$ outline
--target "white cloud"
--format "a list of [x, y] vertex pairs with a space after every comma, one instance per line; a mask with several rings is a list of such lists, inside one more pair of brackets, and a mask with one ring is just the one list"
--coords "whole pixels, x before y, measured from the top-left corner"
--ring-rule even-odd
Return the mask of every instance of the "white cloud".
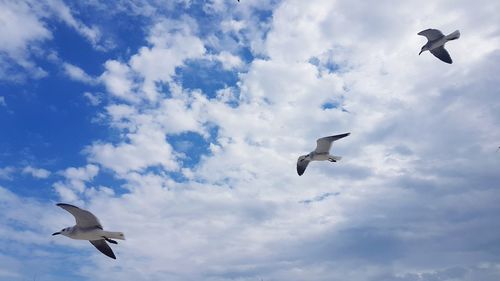
[[67, 169], [63, 172], [62, 173], [68, 180], [75, 181], [89, 181], [93, 179], [98, 173], [99, 169], [97, 166], [88, 164], [84, 167], [80, 168], [76, 168], [72, 167]]
[[91, 105], [96, 106], [100, 104], [102, 102], [100, 94], [93, 94], [89, 92], [85, 92], [84, 95], [84, 97], [86, 97]]
[[39, 19], [36, 14], [31, 13], [30, 6], [27, 2], [21, 1], [11, 2], [1, 2], [1, 10], [0, 14], [2, 19], [3, 27], [3, 31], [0, 36], [0, 50], [14, 56], [18, 56], [25, 52], [28, 43], [35, 41], [50, 39], [52, 36], [50, 32]]
[[190, 18], [184, 18], [183, 22], [167, 20], [162, 20], [153, 26], [150, 34], [147, 41], [153, 46], [149, 47], [142, 47], [136, 55], [132, 56], [129, 63], [132, 69], [141, 76], [144, 80], [141, 91], [146, 99], [152, 101], [156, 101], [159, 94], [154, 83], [163, 82], [169, 82], [177, 67], [182, 65], [186, 59], [193, 59], [202, 57], [205, 53], [205, 49], [202, 41], [197, 37], [192, 35], [192, 29], [195, 29]]
[[131, 171], [142, 171], [149, 167], [161, 166], [168, 171], [177, 171], [179, 167], [176, 154], [168, 141], [167, 136], [188, 132], [195, 132], [205, 137], [207, 136], [204, 116], [207, 99], [198, 92], [185, 92], [177, 85], [171, 84], [172, 94], [174, 98], [162, 100], [156, 108], [143, 111], [138, 111], [134, 106], [121, 104], [107, 106], [107, 113], [111, 120], [112, 126], [123, 131], [123, 141], [117, 144], [97, 142], [85, 149], [91, 161], [109, 168], [122, 175]]
[[240, 20], [235, 20], [231, 19], [231, 20], [224, 21], [221, 23], [221, 27], [222, 31], [227, 32], [235, 32], [237, 33], [241, 31], [245, 26], [245, 22]]
[[[185, 59], [208, 59], [202, 39], [195, 37], [195, 24], [163, 21], [153, 27], [148, 43], [126, 62], [108, 61], [101, 78], [110, 94], [116, 97], [106, 108], [110, 128], [118, 138], [98, 141], [86, 148], [88, 160], [105, 168], [125, 184], [126, 194], [86, 186], [100, 170], [96, 165], [67, 169], [63, 174], [67, 179], [53, 185], [63, 200], [83, 204], [99, 216], [106, 228], [125, 232], [129, 239], [114, 247], [122, 265], [103, 263], [101, 253], [94, 252], [89, 266], [79, 269], [91, 280], [103, 280], [102, 271], [111, 272], [105, 280], [259, 280], [351, 280], [355, 281], [441, 279], [497, 281], [499, 261], [494, 251], [500, 232], [497, 221], [499, 194], [498, 154], [494, 153], [500, 137], [497, 127], [500, 117], [497, 74], [499, 51], [495, 46], [500, 32], [494, 12], [499, 4], [487, 0], [479, 3], [436, 1], [426, 6], [417, 1], [409, 1], [395, 7], [391, 0], [360, 4], [350, 1], [283, 1], [272, 14], [271, 30], [265, 34], [244, 33], [254, 52], [268, 56], [252, 61], [236, 86], [219, 90], [217, 98], [210, 98], [197, 91], [186, 90], [170, 79], [176, 68], [182, 66]], [[489, 30], [489, 35], [477, 33], [478, 54], [468, 58], [465, 31], [462, 38], [448, 44], [455, 63], [449, 67], [431, 56], [417, 56], [422, 40], [415, 33], [431, 26], [453, 31], [459, 25], [461, 30]], [[303, 177], [296, 176], [295, 163], [298, 156], [313, 149], [317, 137], [348, 131], [353, 134], [334, 145], [333, 152], [344, 157], [339, 163], [311, 163]], [[205, 138], [209, 151], [194, 167], [183, 167], [168, 138], [193, 131]], [[156, 82], [168, 84], [168, 94], [155, 89]], [[180, 172], [189, 179], [181, 182], [173, 178]], [[259, 1], [242, 1], [241, 5], [259, 5]], [[329, 102], [339, 106], [324, 110], [323, 104]], [[158, 247], [158, 232], [167, 243]], [[299, 203], [312, 198], [323, 198], [308, 204]], [[212, 127], [217, 129], [212, 139], [208, 133]]]
[[[142, 101], [158, 105], [144, 112], [137, 110], [134, 106], [114, 105], [107, 107], [108, 113], [113, 125], [118, 128], [128, 130], [123, 135], [123, 142], [115, 144], [97, 142], [86, 149], [91, 161], [98, 163], [120, 174], [124, 174], [131, 171], [142, 171], [149, 167], [159, 166], [168, 171], [175, 171], [179, 169], [175, 154], [166, 138], [167, 134], [174, 134], [186, 131], [192, 131], [205, 134], [202, 125], [204, 121], [199, 119], [205, 100], [200, 94], [183, 92], [176, 83], [172, 83], [171, 78], [175, 73], [175, 69], [183, 64], [186, 59], [201, 57], [205, 54], [205, 50], [200, 39], [191, 34], [194, 27], [189, 18], [185, 18], [185, 22], [162, 20], [154, 25], [148, 38], [151, 47], [141, 47], [137, 53], [131, 57], [128, 64], [124, 64], [111, 60], [105, 63], [106, 71], [101, 75], [101, 79], [110, 93], [119, 98], [134, 104]], [[157, 101], [162, 94], [157, 87], [157, 83], [169, 83], [171, 94], [176, 98]], [[135, 82], [136, 77], [141, 78], [141, 83]]]
[[[128, 213], [129, 219], [136, 222], [146, 220], [169, 240], [178, 242], [160, 250], [144, 241], [152, 241], [153, 235], [141, 232], [140, 242], [130, 242], [124, 252], [134, 252], [141, 260], [123, 255], [128, 268], [143, 268], [145, 273], [130, 278], [150, 278], [162, 270], [173, 272], [172, 280], [198, 280], [211, 276], [212, 280], [253, 280], [259, 277], [276, 280], [396, 280], [410, 277], [419, 269], [441, 275], [451, 265], [445, 261], [466, 251], [467, 238], [479, 229], [498, 232], [491, 224], [498, 209], [494, 202], [500, 195], [493, 188], [498, 176], [494, 154], [486, 148], [500, 138], [493, 128], [500, 117], [493, 103], [498, 82], [491, 79], [484, 85], [484, 74], [497, 68], [491, 64], [496, 51], [486, 51], [470, 61], [462, 60], [459, 49], [449, 49], [456, 60], [453, 69], [432, 58], [418, 57], [419, 39], [416, 35], [426, 14], [414, 14], [416, 1], [395, 9], [389, 2], [376, 3], [384, 7], [365, 7], [352, 2], [286, 1], [273, 14], [273, 25], [262, 48], [270, 58], [254, 60], [248, 67], [248, 72], [240, 75], [238, 104], [234, 105], [231, 88], [221, 90], [218, 99], [203, 98], [174, 87], [171, 97], [162, 97], [160, 104], [146, 110], [137, 105], [108, 107], [112, 128], [118, 128], [127, 135], [141, 134], [139, 128], [155, 125], [154, 131], [164, 130], [164, 134], [194, 130], [202, 134], [208, 124], [217, 125], [217, 135], [210, 145], [210, 154], [203, 157], [199, 165], [182, 171], [190, 180], [185, 183], [177, 183], [163, 173], [130, 173], [131, 168], [116, 167], [131, 193], [115, 202], [114, 209], [125, 200], [127, 207], [120, 210], [120, 217]], [[296, 176], [294, 166], [298, 155], [311, 151], [318, 136], [351, 131], [352, 135], [334, 145], [334, 152], [345, 157], [338, 164], [312, 163], [303, 177]], [[470, 277], [479, 274], [474, 268], [478, 260], [491, 260], [485, 252], [477, 257], [460, 256], [460, 264]], [[331, 193], [338, 194], [310, 204], [298, 202]], [[117, 228], [139, 234], [139, 222], [132, 227], [122, 223]], [[94, 202], [105, 212], [108, 200], [96, 197]], [[328, 102], [338, 104], [337, 108], [323, 109], [322, 105]], [[479, 49], [492, 50], [493, 43], [487, 41]], [[485, 235], [478, 240], [494, 243], [493, 236]], [[126, 161], [116, 157], [125, 163], [135, 162], [147, 167], [148, 161]], [[435, 9], [451, 9], [448, 5], [436, 4]], [[318, 58], [317, 65], [308, 62], [313, 57]], [[188, 116], [194, 119], [188, 122], [178, 122]], [[376, 36], [375, 27], [386, 36]], [[428, 260], [429, 250], [436, 259]], [[443, 17], [440, 26], [451, 19]], [[405, 18], [406, 27], [398, 23]], [[347, 33], [345, 26], [353, 27]]]
[[[233, 88], [222, 89], [214, 99], [183, 89], [169, 78], [174, 68], [163, 68], [157, 73], [147, 72], [145, 66], [153, 65], [153, 49], [172, 37], [150, 39], [151, 47], [144, 47], [123, 67], [144, 77], [144, 83], [126, 87], [130, 93], [142, 95], [150, 80], [168, 82], [170, 96], [157, 95], [146, 104], [114, 104], [106, 107], [111, 127], [120, 131], [122, 138], [118, 143], [97, 143], [87, 149], [89, 160], [114, 170], [130, 193], [110, 201], [109, 196], [97, 193], [91, 199], [95, 210], [106, 215], [114, 228], [138, 235], [136, 240], [122, 245], [120, 258], [129, 270], [116, 272], [116, 279], [149, 279], [164, 275], [173, 280], [254, 280], [260, 277], [276, 280], [410, 280], [419, 269], [434, 274], [448, 274], [449, 260], [469, 250], [466, 245], [479, 229], [499, 234], [500, 228], [490, 228], [498, 208], [494, 202], [500, 195], [493, 189], [498, 177], [495, 155], [488, 149], [500, 136], [493, 128], [500, 117], [495, 107], [497, 80], [484, 78], [486, 73], [497, 68], [493, 63], [495, 38], [479, 47], [483, 52], [475, 58], [464, 61], [460, 49], [449, 48], [456, 63], [451, 68], [432, 58], [418, 57], [420, 39], [415, 35], [431, 10], [415, 15], [417, 1], [394, 7], [389, 1], [368, 7], [347, 1], [285, 1], [273, 14], [272, 28], [256, 51], [269, 55], [267, 59], [255, 59], [240, 76], [235, 95]], [[217, 126], [216, 139], [208, 139], [210, 152], [193, 168], [181, 167], [168, 140], [169, 135], [193, 131], [205, 137], [210, 126]], [[338, 164], [312, 163], [303, 177], [296, 176], [294, 165], [298, 155], [312, 151], [317, 137], [349, 131], [353, 134], [334, 145], [334, 153], [345, 157]], [[475, 267], [478, 260], [496, 261], [483, 252], [477, 256], [460, 255], [460, 267], [467, 272], [465, 279], [479, 274]], [[165, 233], [165, 240], [176, 242], [159, 249], [154, 241], [154, 233]], [[172, 171], [180, 171], [190, 180], [179, 184], [168, 175]], [[455, 3], [451, 6], [436, 3], [433, 9], [464, 9]], [[494, 243], [494, 235], [480, 234], [479, 240]], [[443, 17], [437, 26], [451, 25], [450, 18]], [[337, 108], [323, 109], [324, 103], [335, 103]], [[312, 198], [322, 198], [309, 204], [298, 203]], [[148, 167], [161, 167], [160, 172], [151, 172]], [[261, 35], [247, 39], [253, 42], [261, 40]], [[155, 232], [140, 231], [146, 226]], [[104, 270], [112, 270], [107, 265], [99, 265]], [[491, 21], [486, 20], [478, 25], [485, 26]], [[130, 62], [140, 58], [143, 64]], [[111, 219], [121, 217], [127, 223]], [[323, 198], [325, 194], [339, 194]]]
[[[69, 8], [65, 3], [59, 0], [45, 0], [41, 1], [27, 0], [22, 0], [18, 1], [4, 1], [0, 2], [0, 17], [2, 25], [2, 31], [0, 34], [0, 79], [6, 80], [17, 81], [23, 80], [27, 77], [38, 79], [48, 76], [48, 72], [36, 64], [33, 59], [44, 57], [49, 53], [39, 46], [53, 38], [52, 32], [47, 26], [47, 21], [54, 19], [59, 20], [63, 22], [88, 40], [94, 48], [101, 50], [109, 48], [112, 44], [106, 40], [102, 40], [99, 29], [95, 26], [89, 27], [74, 17]], [[23, 69], [20, 72], [18, 68]]]
[[95, 84], [96, 82], [95, 78], [94, 78], [87, 74], [84, 70], [77, 66], [65, 62], [62, 66], [66, 75], [73, 80], [82, 82], [88, 84]]
[[225, 70], [230, 70], [236, 68], [240, 68], [244, 64], [240, 57], [231, 54], [231, 53], [224, 51], [222, 51], [222, 52], [218, 54], [213, 56], [214, 59], [220, 62]]
[[116, 97], [123, 99], [130, 102], [135, 102], [139, 101], [139, 97], [133, 94], [133, 79], [132, 74], [127, 65], [113, 60], [108, 60], [105, 64], [106, 71], [99, 77], [104, 84], [108, 92]]
[[[186, 59], [192, 59], [201, 57], [205, 53], [205, 49], [201, 40], [192, 34], [192, 29], [197, 28], [192, 24], [193, 20], [184, 17], [184, 22], [163, 19], [158, 21], [152, 28], [147, 41], [152, 45], [149, 47], [143, 47], [139, 49], [138, 53], [132, 56], [127, 64], [112, 60], [108, 60], [105, 64], [106, 70], [101, 76], [101, 80], [106, 86], [109, 92], [116, 97], [135, 103], [141, 99], [155, 102], [160, 94], [157, 88], [157, 83], [167, 83], [171, 81], [171, 76], [175, 74], [176, 67], [181, 66]], [[145, 80], [139, 85], [134, 85], [133, 80], [137, 78]]]
[[93, 190], [86, 187], [86, 183], [92, 181], [99, 171], [99, 167], [95, 165], [89, 164], [85, 166], [80, 168], [71, 167], [59, 173], [66, 178], [64, 181], [59, 181], [53, 184], [54, 189], [55, 189], [59, 196], [64, 202], [75, 203], [80, 203], [80, 196], [85, 195], [92, 194]]
[[23, 174], [29, 174], [34, 177], [37, 178], [44, 179], [49, 177], [51, 173], [48, 170], [40, 168], [35, 168], [31, 166], [26, 166], [22, 171]]
[[75, 18], [71, 12], [70, 8], [62, 1], [56, 0], [51, 0], [46, 3], [50, 7], [57, 16], [60, 19], [79, 33], [91, 43], [94, 48], [103, 50], [104, 46], [100, 45], [101, 41], [101, 36], [100, 32], [98, 28], [94, 26], [88, 26], [83, 23]]
[[90, 160], [111, 169], [119, 174], [125, 173], [131, 171], [140, 171], [148, 167], [160, 165], [167, 170], [174, 170], [178, 168], [177, 164], [173, 158], [173, 154], [171, 146], [165, 140], [165, 136], [160, 132], [152, 130], [144, 129], [135, 134], [130, 136], [130, 143], [125, 142], [117, 145], [106, 143], [96, 143], [87, 150], [90, 156]]
[[0, 97], [0, 106], [2, 106], [6, 107], [7, 105], [5, 101], [5, 97], [1, 96]]
[[10, 180], [12, 179], [12, 175], [15, 171], [15, 168], [10, 166], [8, 166], [6, 167], [0, 168], [0, 179]]
[[46, 76], [46, 72], [42, 69], [36, 66], [30, 59], [30, 46], [35, 44], [52, 38], [51, 32], [46, 28], [37, 15], [33, 13], [29, 4], [23, 1], [4, 1], [0, 3], [0, 17], [2, 25], [2, 31], [0, 34], [0, 63], [0, 79], [11, 80], [19, 80], [23, 78], [22, 75], [18, 75], [14, 70], [14, 66], [19, 66], [24, 69], [31, 76], [35, 78], [41, 78]]

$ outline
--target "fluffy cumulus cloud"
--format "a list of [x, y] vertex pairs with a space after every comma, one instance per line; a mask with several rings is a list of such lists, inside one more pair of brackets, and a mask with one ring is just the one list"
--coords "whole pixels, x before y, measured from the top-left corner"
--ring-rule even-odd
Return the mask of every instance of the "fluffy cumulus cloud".
[[[274, 2], [241, 0], [240, 4], [209, 0], [203, 10], [222, 19], [215, 32], [207, 32], [201, 18], [182, 16], [177, 19], [155, 18], [149, 26], [144, 45], [128, 56], [106, 60], [99, 79], [110, 97], [99, 120], [109, 128], [111, 137], [97, 139], [82, 150], [89, 164], [58, 173], [64, 178], [53, 185], [60, 199], [83, 206], [98, 215], [106, 229], [126, 232], [127, 240], [113, 247], [119, 259], [113, 262], [73, 241], [57, 243], [85, 254], [85, 262], [72, 261], [81, 276], [94, 280], [266, 280], [315, 280], [390, 281], [431, 280], [491, 281], [500, 279], [499, 222], [500, 157], [495, 152], [500, 140], [500, 81], [496, 76], [500, 54], [500, 24], [495, 13], [500, 7], [496, 1], [436, 1], [422, 5], [421, 1], [407, 1], [396, 6], [392, 1], [315, 1], [289, 0]], [[214, 96], [201, 89], [188, 88], [181, 75], [187, 64], [201, 65], [214, 59], [220, 62], [209, 67], [237, 72], [237, 83], [220, 87]], [[302, 178], [294, 172], [297, 157], [314, 149], [317, 137], [351, 131], [351, 135], [333, 144], [333, 154], [344, 156], [339, 163], [311, 163]], [[463, 37], [446, 45], [455, 63], [447, 66], [428, 53], [417, 56], [426, 39], [415, 34], [431, 26], [447, 33], [459, 28]], [[36, 211], [2, 214], [0, 220], [24, 222], [26, 213], [37, 211], [41, 204], [1, 190], [8, 205], [25, 199]], [[112, 175], [118, 185], [113, 188], [93, 185], [100, 174]], [[188, 133], [198, 138], [189, 152], [174, 145]], [[0, 255], [0, 259], [15, 264], [18, 258]], [[188, 164], [186, 157], [199, 152], [196, 162]], [[59, 218], [52, 210], [40, 219]], [[14, 271], [0, 270], [0, 276], [13, 276]], [[140, 14], [157, 2], [147, 1]], [[226, 30], [231, 36], [218, 34]], [[37, 225], [36, 232], [46, 226]]]
[[63, 181], [54, 182], [53, 186], [55, 190], [58, 194], [61, 199], [66, 202], [79, 202], [81, 196], [85, 197], [90, 191], [91, 193], [93, 189], [88, 187], [87, 183], [92, 181], [94, 177], [98, 174], [99, 170], [98, 166], [90, 164], [80, 168], [71, 167], [59, 173], [66, 179]]
[[[170, 82], [175, 72], [176, 67], [180, 66], [188, 59], [195, 59], [201, 57], [206, 52], [202, 41], [197, 37], [192, 34], [196, 28], [196, 24], [192, 18], [183, 18], [183, 21], [160, 19], [152, 28], [147, 39], [150, 46], [143, 46], [136, 54], [131, 57], [128, 63], [124, 63], [113, 60], [106, 61], [106, 71], [102, 74], [101, 79], [110, 93], [116, 97], [132, 102], [137, 102], [141, 100], [152, 101], [157, 101], [160, 94], [159, 84]], [[137, 80], [142, 81], [137, 84]]]

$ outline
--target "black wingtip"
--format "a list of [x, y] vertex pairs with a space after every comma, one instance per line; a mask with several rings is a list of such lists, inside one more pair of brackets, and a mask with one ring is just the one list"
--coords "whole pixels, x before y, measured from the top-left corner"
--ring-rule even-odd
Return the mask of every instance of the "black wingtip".
[[441, 58], [437, 58], [439, 59], [443, 62], [447, 63], [448, 64], [452, 64], [453, 61], [451, 60], [446, 60]]
[[108, 253], [104, 253], [105, 255], [115, 260], [116, 260], [116, 257], [113, 251], [112, 250]]
[[108, 257], [113, 259], [116, 260], [116, 257], [113, 251], [111, 249], [111, 251], [106, 253], [101, 251], [104, 255], [108, 256]]
[[77, 208], [80, 208], [78, 207], [70, 204], [64, 203], [58, 203], [55, 205], [61, 207], [65, 206]]
[[116, 260], [116, 256], [114, 254], [110, 255], [104, 253], [106, 256], [115, 260]]
[[303, 169], [299, 166], [297, 166], [297, 173], [300, 177], [301, 176], [304, 174], [305, 170], [306, 169]]

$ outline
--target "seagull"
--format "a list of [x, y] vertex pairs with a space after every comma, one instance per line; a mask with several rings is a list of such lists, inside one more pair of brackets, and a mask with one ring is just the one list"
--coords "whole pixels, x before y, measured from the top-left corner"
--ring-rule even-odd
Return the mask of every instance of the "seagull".
[[452, 60], [448, 52], [444, 47], [445, 43], [449, 41], [459, 39], [460, 35], [459, 29], [450, 34], [445, 36], [442, 32], [436, 29], [427, 29], [418, 33], [418, 35], [424, 36], [429, 40], [421, 49], [419, 55], [424, 51], [428, 50], [436, 57], [442, 61], [451, 64]]
[[117, 241], [110, 239], [111, 238], [125, 240], [125, 235], [121, 232], [114, 232], [104, 231], [102, 226], [96, 216], [90, 212], [69, 204], [61, 203], [55, 204], [70, 213], [75, 217], [76, 222], [75, 226], [65, 228], [58, 232], [53, 233], [52, 235], [57, 235], [61, 234], [70, 238], [80, 240], [87, 240], [101, 252], [111, 258], [116, 259], [116, 258], [112, 250], [106, 241], [113, 244], [118, 244]]
[[342, 134], [320, 138], [317, 140], [317, 144], [316, 149], [307, 155], [303, 155], [298, 158], [297, 163], [297, 172], [299, 176], [303, 175], [310, 161], [322, 161], [327, 160], [331, 162], [335, 162], [339, 161], [343, 157], [337, 156], [329, 155], [329, 151], [332, 145], [333, 141], [343, 138], [351, 134], [349, 133]]

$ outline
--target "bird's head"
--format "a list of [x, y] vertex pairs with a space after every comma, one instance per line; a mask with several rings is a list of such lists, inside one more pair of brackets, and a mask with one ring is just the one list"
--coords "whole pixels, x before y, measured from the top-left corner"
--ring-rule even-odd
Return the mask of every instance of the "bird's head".
[[60, 234], [66, 236], [68, 235], [70, 231], [70, 227], [66, 227], [68, 228], [65, 228], [58, 232], [53, 233], [52, 235], [55, 236], [53, 235], [58, 235]]

